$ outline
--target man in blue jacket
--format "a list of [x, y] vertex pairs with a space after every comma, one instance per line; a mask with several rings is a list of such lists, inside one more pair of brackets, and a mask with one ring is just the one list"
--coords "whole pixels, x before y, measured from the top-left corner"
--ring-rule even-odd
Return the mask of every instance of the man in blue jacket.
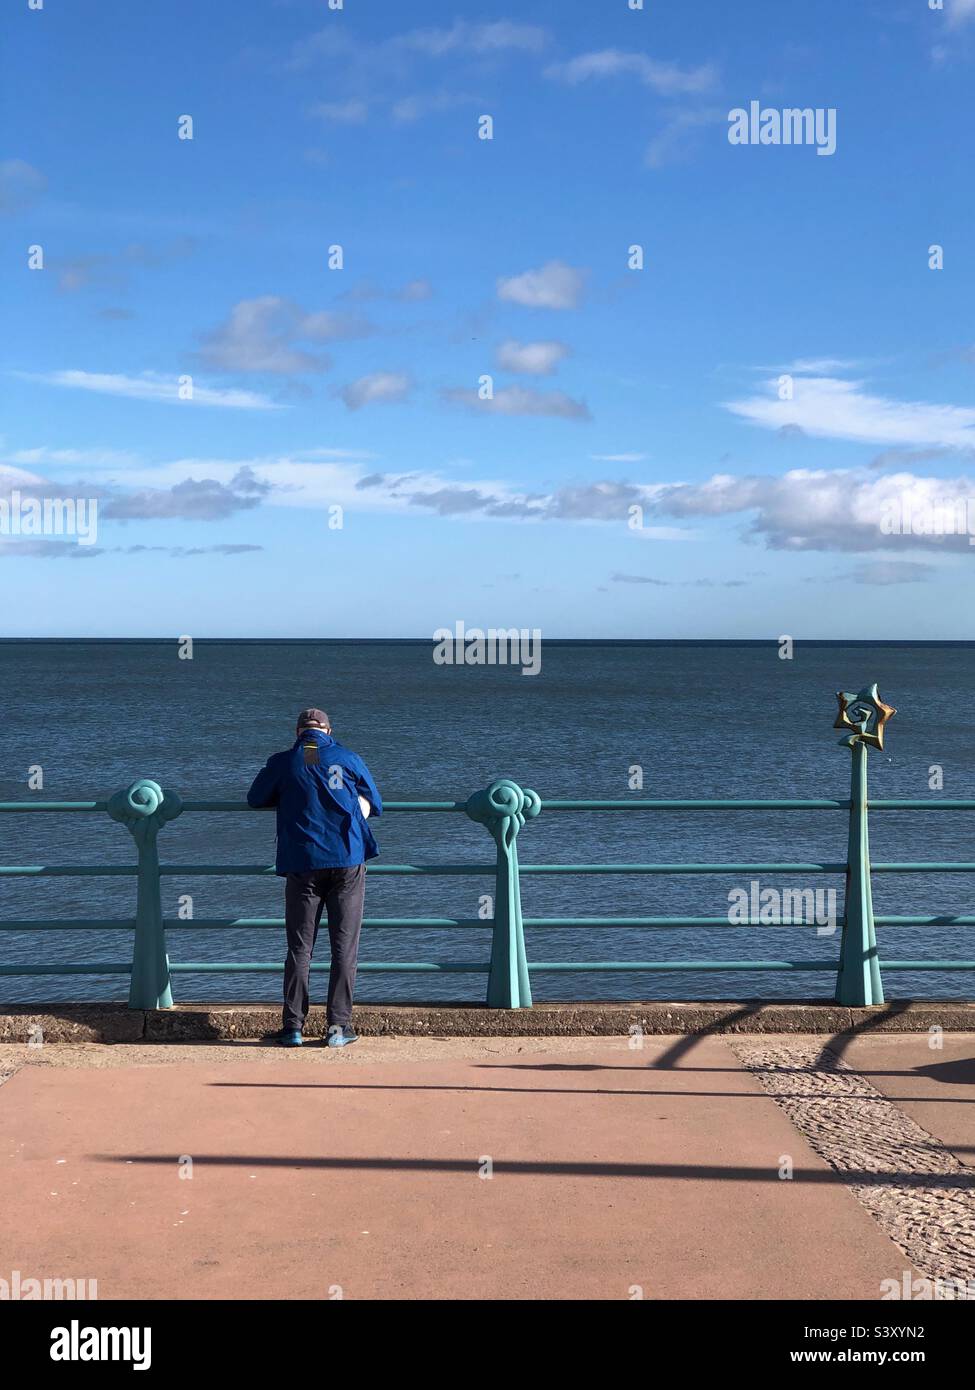
[[365, 887], [365, 862], [380, 852], [366, 819], [382, 814], [381, 796], [362, 758], [333, 739], [329, 717], [323, 710], [310, 708], [298, 715], [296, 741], [291, 749], [272, 755], [248, 791], [248, 804], [255, 809], [275, 806], [277, 822], [276, 873], [285, 878], [287, 957], [285, 962], [283, 1028], [275, 1038], [283, 1046], [300, 1046], [309, 1000], [309, 968], [324, 907], [332, 951], [327, 1003], [327, 1046], [338, 1047], [358, 1040], [350, 1024]]

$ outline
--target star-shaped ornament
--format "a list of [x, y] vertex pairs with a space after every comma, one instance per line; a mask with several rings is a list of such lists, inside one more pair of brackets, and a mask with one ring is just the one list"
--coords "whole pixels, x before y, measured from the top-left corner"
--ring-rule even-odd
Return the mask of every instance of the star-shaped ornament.
[[847, 741], [851, 746], [858, 741], [883, 750], [884, 729], [887, 722], [896, 712], [895, 708], [885, 703], [879, 696], [877, 684], [875, 683], [856, 694], [843, 691], [837, 692], [839, 712], [833, 727], [840, 729], [851, 729], [855, 731]]

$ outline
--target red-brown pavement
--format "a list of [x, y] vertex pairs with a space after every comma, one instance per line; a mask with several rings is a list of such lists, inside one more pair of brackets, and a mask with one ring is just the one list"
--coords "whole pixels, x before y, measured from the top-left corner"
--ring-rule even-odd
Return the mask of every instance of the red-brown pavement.
[[844, 1039], [840, 1047], [834, 1041], [832, 1049], [891, 1101], [951, 1150], [961, 1162], [975, 1166], [975, 1122], [971, 1111], [975, 1098], [975, 1036], [968, 1034], [904, 1033], [879, 1035], [863, 1034]]
[[[122, 1048], [112, 1048], [112, 1066], [24, 1065], [0, 1090], [1, 1276], [95, 1278], [100, 1298], [534, 1298], [659, 1299], [877, 1299], [882, 1279], [900, 1276], [911, 1265], [719, 1038], [653, 1038], [632, 1051], [626, 1039], [579, 1039], [572, 1049], [485, 1051], [441, 1061], [398, 1060], [389, 1045], [370, 1061], [371, 1038], [356, 1044], [356, 1057], [311, 1046], [289, 1055], [214, 1062], [188, 1048], [156, 1047], [155, 1053], [189, 1060], [117, 1065]], [[778, 1177], [785, 1155], [795, 1164], [792, 1181]], [[180, 1178], [180, 1156], [193, 1159], [192, 1178]]]

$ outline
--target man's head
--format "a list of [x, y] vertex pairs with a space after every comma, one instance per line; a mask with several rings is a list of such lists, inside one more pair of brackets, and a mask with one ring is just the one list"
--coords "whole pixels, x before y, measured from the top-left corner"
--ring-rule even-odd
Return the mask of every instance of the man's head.
[[308, 730], [317, 730], [327, 733], [331, 732], [331, 724], [328, 714], [323, 710], [316, 708], [309, 708], [302, 711], [298, 716], [296, 730], [298, 736]]

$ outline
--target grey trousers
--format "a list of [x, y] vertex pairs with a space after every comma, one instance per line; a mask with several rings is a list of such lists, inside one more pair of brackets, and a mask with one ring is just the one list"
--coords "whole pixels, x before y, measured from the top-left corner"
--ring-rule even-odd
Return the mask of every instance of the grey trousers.
[[309, 1005], [309, 972], [322, 914], [325, 909], [331, 949], [331, 964], [327, 1000], [327, 1025], [345, 1027], [350, 1025], [365, 888], [365, 864], [347, 868], [328, 868], [301, 874], [287, 874], [285, 888], [287, 951], [284, 975], [283, 1027], [301, 1030]]

